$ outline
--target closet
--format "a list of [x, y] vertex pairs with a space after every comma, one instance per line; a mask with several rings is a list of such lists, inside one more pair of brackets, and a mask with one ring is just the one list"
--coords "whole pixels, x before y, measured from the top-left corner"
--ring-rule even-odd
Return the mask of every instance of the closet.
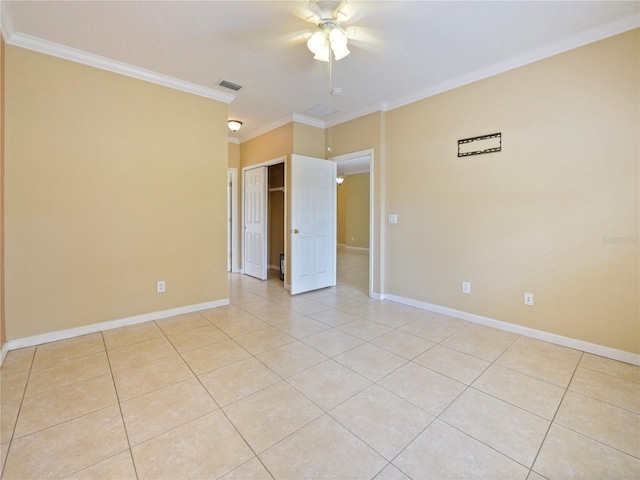
[[284, 253], [285, 249], [284, 245], [285, 205], [285, 163], [270, 165], [267, 169], [268, 186], [267, 207], [267, 231], [268, 247], [267, 251], [268, 267], [270, 271], [275, 270], [267, 275], [270, 277], [279, 275], [280, 269], [280, 255]]

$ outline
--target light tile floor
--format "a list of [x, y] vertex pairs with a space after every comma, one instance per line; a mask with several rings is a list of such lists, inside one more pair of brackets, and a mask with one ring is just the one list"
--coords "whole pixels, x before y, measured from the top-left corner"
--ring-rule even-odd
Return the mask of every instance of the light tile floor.
[[155, 479], [219, 478], [228, 479], [307, 479], [574, 478], [640, 478], [640, 368], [536, 340], [366, 296], [366, 254], [340, 252], [338, 287], [291, 297], [276, 277], [265, 282], [239, 275], [230, 275], [230, 306], [9, 352], [1, 370], [1, 445], [2, 479], [72, 478]]

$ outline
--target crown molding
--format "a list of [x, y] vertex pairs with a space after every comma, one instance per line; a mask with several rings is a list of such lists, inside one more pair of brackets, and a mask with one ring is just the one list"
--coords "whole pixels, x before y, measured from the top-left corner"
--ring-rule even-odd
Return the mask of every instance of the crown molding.
[[313, 117], [306, 116], [301, 114], [293, 113], [292, 116], [292, 121], [319, 128], [326, 128], [326, 123], [324, 120]]
[[2, 1], [2, 33], [7, 44], [27, 49], [89, 66], [134, 78], [184, 92], [222, 102], [229, 103], [235, 99], [234, 95], [217, 91], [213, 89], [168, 76], [96, 55], [20, 33], [16, 33], [13, 29], [9, 11]]
[[327, 123], [326, 128], [331, 127], [374, 113], [381, 111], [386, 111], [386, 105], [384, 102], [380, 102], [346, 114], [337, 116], [331, 119], [331, 121]]
[[383, 111], [395, 109], [462, 86], [469, 84], [545, 59], [628, 31], [640, 27], [640, 15], [631, 15], [620, 20], [575, 35], [565, 40], [554, 43], [511, 59], [507, 61], [494, 64], [466, 75], [460, 76], [427, 89], [391, 102], [384, 106]]
[[8, 43], [9, 38], [11, 38], [15, 33], [13, 19], [6, 3], [6, 1], [0, 0], [0, 32], [6, 43]]
[[326, 123], [322, 120], [295, 113], [292, 113], [261, 127], [249, 135], [240, 138], [240, 143], [243, 143], [252, 139], [256, 138], [273, 130], [293, 122], [300, 123], [324, 129], [326, 127]]
[[282, 118], [265, 125], [255, 130], [250, 135], [244, 136], [240, 138], [240, 144], [258, 137], [280, 127], [292, 122], [293, 120], [293, 113]]

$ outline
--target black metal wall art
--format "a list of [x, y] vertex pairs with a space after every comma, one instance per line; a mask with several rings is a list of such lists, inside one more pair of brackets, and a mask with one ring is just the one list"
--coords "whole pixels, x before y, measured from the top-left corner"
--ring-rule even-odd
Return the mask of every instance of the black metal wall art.
[[462, 157], [497, 152], [501, 151], [501, 132], [458, 140], [458, 157]]

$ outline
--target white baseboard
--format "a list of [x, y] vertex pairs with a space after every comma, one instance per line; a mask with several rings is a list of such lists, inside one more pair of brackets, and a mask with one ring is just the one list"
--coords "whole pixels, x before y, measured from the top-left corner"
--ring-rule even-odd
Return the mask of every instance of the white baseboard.
[[506, 331], [590, 353], [631, 364], [640, 366], [640, 354], [625, 351], [559, 335], [494, 319], [433, 304], [423, 302], [386, 293], [383, 298], [406, 305], [429, 311], [446, 315]]
[[229, 305], [229, 298], [181, 307], [123, 318], [115, 320], [92, 324], [84, 326], [47, 333], [8, 341], [3, 348], [7, 348], [8, 351], [75, 337], [122, 327], [170, 317], [183, 314], [195, 312], [202, 310]]
[[[381, 294], [376, 292], [372, 292], [370, 296], [370, 298], [372, 298], [378, 300], [383, 300], [386, 298], [384, 294]], [[399, 303], [401, 302], [396, 302]]]
[[6, 343], [1, 347], [0, 352], [0, 366], [1, 366], [8, 352], [8, 344]]
[[369, 252], [369, 248], [362, 247], [346, 246], [345, 245], [345, 249], [348, 250], [360, 251], [365, 252]]

